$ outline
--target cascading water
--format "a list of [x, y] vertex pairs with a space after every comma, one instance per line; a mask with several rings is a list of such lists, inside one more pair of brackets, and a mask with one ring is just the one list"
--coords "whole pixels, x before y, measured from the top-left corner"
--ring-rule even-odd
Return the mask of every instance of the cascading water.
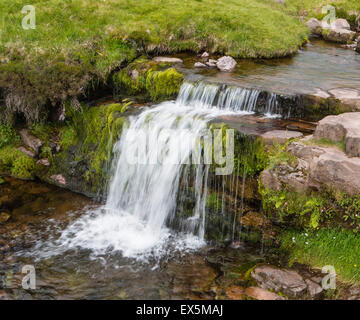
[[[62, 250], [84, 248], [101, 255], [107, 252], [120, 252], [125, 257], [131, 257], [142, 259], [152, 256], [162, 256], [170, 242], [180, 249], [195, 248], [203, 244], [205, 227], [205, 205], [207, 194], [208, 164], [191, 164], [190, 160], [199, 137], [209, 121], [215, 117], [231, 113], [251, 114], [255, 111], [256, 103], [259, 95], [259, 91], [236, 88], [227, 88], [223, 90], [217, 86], [200, 83], [196, 85], [189, 83], [184, 83], [176, 101], [165, 102], [153, 108], [147, 108], [138, 115], [130, 117], [128, 128], [124, 129], [119, 140], [115, 145], [111, 180], [106, 204], [99, 210], [87, 213], [68, 227], [56, 242], [56, 246]], [[168, 226], [175, 217], [178, 204], [178, 196], [184, 176], [191, 177], [195, 202], [191, 216], [183, 219], [179, 233], [175, 236]], [[161, 161], [157, 158], [161, 154]], [[57, 251], [52, 249], [52, 253]]]

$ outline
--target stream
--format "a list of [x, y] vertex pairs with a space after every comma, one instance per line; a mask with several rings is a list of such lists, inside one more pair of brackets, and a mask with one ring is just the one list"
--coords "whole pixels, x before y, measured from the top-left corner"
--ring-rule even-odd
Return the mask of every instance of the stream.
[[[233, 238], [227, 246], [219, 247], [206, 241], [206, 201], [208, 193], [209, 165], [203, 162], [197, 163], [192, 162], [196, 150], [198, 137], [203, 135], [209, 123], [218, 118], [244, 117], [244, 119], [258, 119], [254, 126], [276, 127], [283, 123], [275, 94], [269, 94], [263, 108], [256, 107], [260, 92], [255, 88], [263, 88], [277, 92], [311, 92], [317, 88], [327, 90], [341, 86], [352, 88], [360, 87], [360, 56], [351, 51], [316, 41], [293, 58], [261, 62], [240, 62], [236, 73], [230, 74], [216, 73], [212, 70], [199, 72], [203, 77], [212, 79], [213, 84], [184, 82], [176, 101], [167, 101], [155, 106], [145, 107], [136, 115], [130, 117], [129, 124], [114, 147], [115, 156], [111, 165], [111, 176], [106, 203], [98, 204], [81, 195], [38, 182], [25, 182], [8, 178], [0, 186], [0, 202], [12, 210], [12, 216], [9, 222], [0, 225], [0, 274], [7, 282], [0, 291], [0, 295], [13, 299], [212, 299], [226, 297], [226, 288], [232, 285], [247, 285], [246, 271], [259, 262], [270, 262], [277, 265], [284, 264], [283, 257], [271, 248], [264, 248], [262, 243], [254, 244]], [[177, 210], [183, 206], [181, 194], [190, 183], [195, 205], [191, 215], [177, 218]], [[36, 272], [36, 290], [21, 289], [22, 269], [23, 265], [34, 265]], [[233, 181], [238, 197], [243, 193], [246, 177], [241, 181]], [[218, 84], [225, 81], [238, 84], [238, 88], [223, 88]], [[185, 67], [189, 66], [193, 58], [187, 58]], [[253, 90], [240, 88], [244, 83]], [[133, 156], [133, 163], [129, 164], [129, 157]], [[242, 203], [232, 203], [239, 208]], [[161, 161], [155, 161], [160, 154]]]

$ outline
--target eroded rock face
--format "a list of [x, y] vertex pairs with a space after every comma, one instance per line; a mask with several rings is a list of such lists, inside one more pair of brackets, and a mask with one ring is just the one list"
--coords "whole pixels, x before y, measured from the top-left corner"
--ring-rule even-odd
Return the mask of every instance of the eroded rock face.
[[339, 142], [344, 141], [345, 143], [346, 154], [351, 157], [360, 157], [360, 115], [359, 111], [354, 113], [346, 113], [336, 116], [328, 116], [319, 122], [314, 134], [314, 140], [326, 139], [330, 140], [334, 142]]
[[255, 268], [251, 274], [251, 277], [256, 280], [260, 287], [264, 289], [270, 289], [275, 291], [282, 292], [289, 296], [294, 297], [298, 297], [306, 291], [307, 287], [306, 283], [303, 279], [297, 272], [292, 270], [280, 269], [270, 265], [263, 265]]
[[235, 68], [237, 64], [237, 63], [234, 58], [233, 58], [229, 56], [225, 56], [223, 57], [222, 57], [218, 60], [216, 65], [219, 70], [226, 72], [233, 71]]

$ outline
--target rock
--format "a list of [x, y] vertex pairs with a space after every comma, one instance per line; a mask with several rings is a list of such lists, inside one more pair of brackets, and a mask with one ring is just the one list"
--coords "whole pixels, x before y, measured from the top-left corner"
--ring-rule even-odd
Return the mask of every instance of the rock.
[[233, 58], [229, 56], [224, 56], [219, 59], [216, 64], [218, 69], [224, 72], [228, 72], [234, 70], [237, 64], [237, 63], [234, 58]]
[[3, 223], [7, 222], [10, 219], [11, 215], [9, 213], [5, 212], [1, 212], [0, 215], [0, 224]]
[[132, 70], [130, 74], [131, 78], [135, 80], [138, 78], [139, 74], [140, 73], [136, 70]]
[[267, 144], [271, 145], [275, 143], [284, 144], [287, 140], [292, 139], [304, 137], [302, 133], [297, 131], [279, 130], [273, 130], [265, 133], [260, 136], [263, 140], [264, 139]]
[[183, 60], [179, 58], [169, 57], [164, 57], [161, 56], [153, 58], [153, 61], [164, 63], [183, 63]]
[[195, 68], [205, 68], [208, 67], [204, 64], [200, 62], [196, 62], [194, 65]]
[[22, 146], [17, 149], [19, 150], [23, 153], [27, 155], [32, 158], [36, 158], [36, 154], [33, 152], [29, 150]]
[[310, 29], [311, 33], [317, 35], [321, 35], [322, 28], [322, 24], [321, 23], [318, 19], [314, 18], [311, 18], [306, 24], [309, 29]]
[[331, 23], [330, 27], [333, 29], [343, 29], [350, 30], [350, 25], [346, 19], [337, 19], [332, 23]]
[[292, 270], [280, 269], [270, 265], [264, 265], [256, 267], [252, 272], [251, 275], [253, 279], [257, 281], [261, 288], [266, 289], [270, 289], [279, 292], [279, 291], [283, 292], [287, 295], [293, 297], [298, 297], [306, 291], [307, 287], [306, 283], [303, 279], [297, 272]]
[[263, 171], [260, 176], [260, 180], [263, 186], [268, 189], [277, 191], [281, 190], [282, 186], [282, 185], [279, 178], [277, 173], [272, 170], [268, 169], [267, 169]]
[[214, 68], [217, 67], [217, 60], [211, 59], [210, 58], [208, 62], [206, 62], [206, 64], [209, 68], [210, 67]]
[[336, 190], [345, 192], [350, 195], [355, 195], [360, 193], [360, 158], [349, 158], [342, 151], [332, 148], [327, 148], [325, 153], [319, 157], [314, 159], [310, 168], [309, 178], [308, 186], [316, 188], [320, 190], [325, 186]]
[[355, 33], [349, 30], [345, 29], [324, 29], [323, 28], [322, 33], [323, 38], [327, 41], [345, 44], [352, 41], [354, 39]]
[[45, 166], [50, 166], [50, 163], [48, 159], [46, 158], [42, 159], [41, 159], [36, 162], [36, 164], [39, 164]]
[[31, 135], [27, 129], [21, 129], [19, 133], [23, 142], [26, 146], [30, 148], [34, 151], [36, 155], [39, 154], [40, 149], [43, 144], [41, 140]]
[[204, 52], [201, 56], [201, 58], [203, 58], [204, 59], [209, 57], [209, 53], [208, 52]]
[[234, 300], [243, 300], [244, 288], [240, 286], [231, 286], [226, 289], [226, 294], [229, 299]]
[[59, 184], [64, 185], [66, 185], [66, 181], [65, 177], [59, 174], [57, 175], [53, 175], [49, 178], [51, 179]]
[[308, 290], [309, 294], [311, 297], [315, 297], [320, 294], [323, 290], [323, 289], [318, 283], [311, 281], [313, 280], [307, 279], [305, 281], [308, 287]]
[[323, 139], [327, 139], [335, 142], [339, 142], [344, 141], [346, 153], [351, 157], [360, 157], [360, 112], [353, 112], [351, 113], [346, 113], [335, 116], [328, 116], [321, 120], [316, 128], [314, 135], [315, 140]]
[[285, 298], [280, 296], [277, 294], [258, 287], [250, 287], [245, 290], [245, 294], [250, 297], [257, 300], [285, 300]]

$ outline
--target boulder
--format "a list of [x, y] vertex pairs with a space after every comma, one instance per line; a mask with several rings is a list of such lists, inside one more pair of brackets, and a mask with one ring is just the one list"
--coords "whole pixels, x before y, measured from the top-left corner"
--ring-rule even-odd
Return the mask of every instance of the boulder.
[[360, 158], [349, 158], [341, 151], [334, 148], [324, 148], [325, 151], [320, 157], [313, 159], [310, 169], [310, 172], [308, 178], [308, 185], [311, 189], [313, 187], [320, 190], [324, 186], [335, 189], [336, 190], [345, 192], [350, 195], [355, 195], [360, 193]]
[[237, 63], [234, 58], [233, 58], [229, 56], [225, 56], [223, 57], [222, 57], [218, 60], [216, 65], [218, 69], [222, 71], [227, 72], [234, 70], [237, 64]]
[[275, 143], [282, 144], [286, 142], [287, 140], [292, 139], [304, 137], [302, 133], [297, 131], [279, 130], [273, 130], [265, 133], [260, 136], [267, 144], [271, 145]]
[[183, 60], [179, 58], [169, 57], [158, 56], [158, 57], [153, 58], [153, 61], [163, 63], [171, 63], [169, 64], [176, 63], [183, 63]]
[[320, 294], [323, 290], [323, 288], [317, 283], [309, 279], [306, 279], [305, 281], [308, 287], [308, 292], [310, 296], [314, 298], [315, 297]]
[[203, 58], [204, 59], [209, 57], [209, 53], [208, 52], [204, 52], [201, 56], [201, 58]]
[[245, 290], [245, 294], [250, 297], [257, 300], [285, 300], [285, 298], [280, 296], [277, 294], [261, 288], [257, 287], [249, 287]]
[[350, 25], [346, 19], [337, 19], [332, 23], [330, 24], [332, 25], [330, 25], [332, 29], [343, 29], [350, 30]]
[[21, 129], [19, 133], [23, 143], [28, 147], [32, 149], [35, 153], [35, 155], [38, 155], [40, 151], [40, 149], [43, 144], [41, 140], [31, 135], [27, 129]]
[[346, 113], [335, 116], [328, 116], [321, 120], [316, 128], [314, 135], [314, 140], [326, 139], [330, 140], [334, 142], [339, 142], [344, 141], [346, 153], [351, 157], [360, 157], [360, 112], [353, 112], [351, 113]]
[[349, 30], [345, 29], [333, 29], [329, 28], [331, 29], [324, 29], [322, 30], [322, 34], [323, 38], [327, 41], [345, 44], [352, 41], [354, 39], [355, 33]]
[[296, 271], [290, 270], [282, 269], [269, 265], [264, 265], [256, 267], [252, 272], [251, 276], [258, 284], [261, 288], [273, 290], [278, 292], [282, 292], [289, 296], [293, 297], [297, 297], [301, 295], [306, 291], [307, 287], [306, 283], [303, 279]]
[[322, 24], [321, 23], [318, 19], [314, 18], [311, 18], [306, 24], [309, 29], [310, 29], [311, 33], [317, 35], [321, 35], [322, 28]]

